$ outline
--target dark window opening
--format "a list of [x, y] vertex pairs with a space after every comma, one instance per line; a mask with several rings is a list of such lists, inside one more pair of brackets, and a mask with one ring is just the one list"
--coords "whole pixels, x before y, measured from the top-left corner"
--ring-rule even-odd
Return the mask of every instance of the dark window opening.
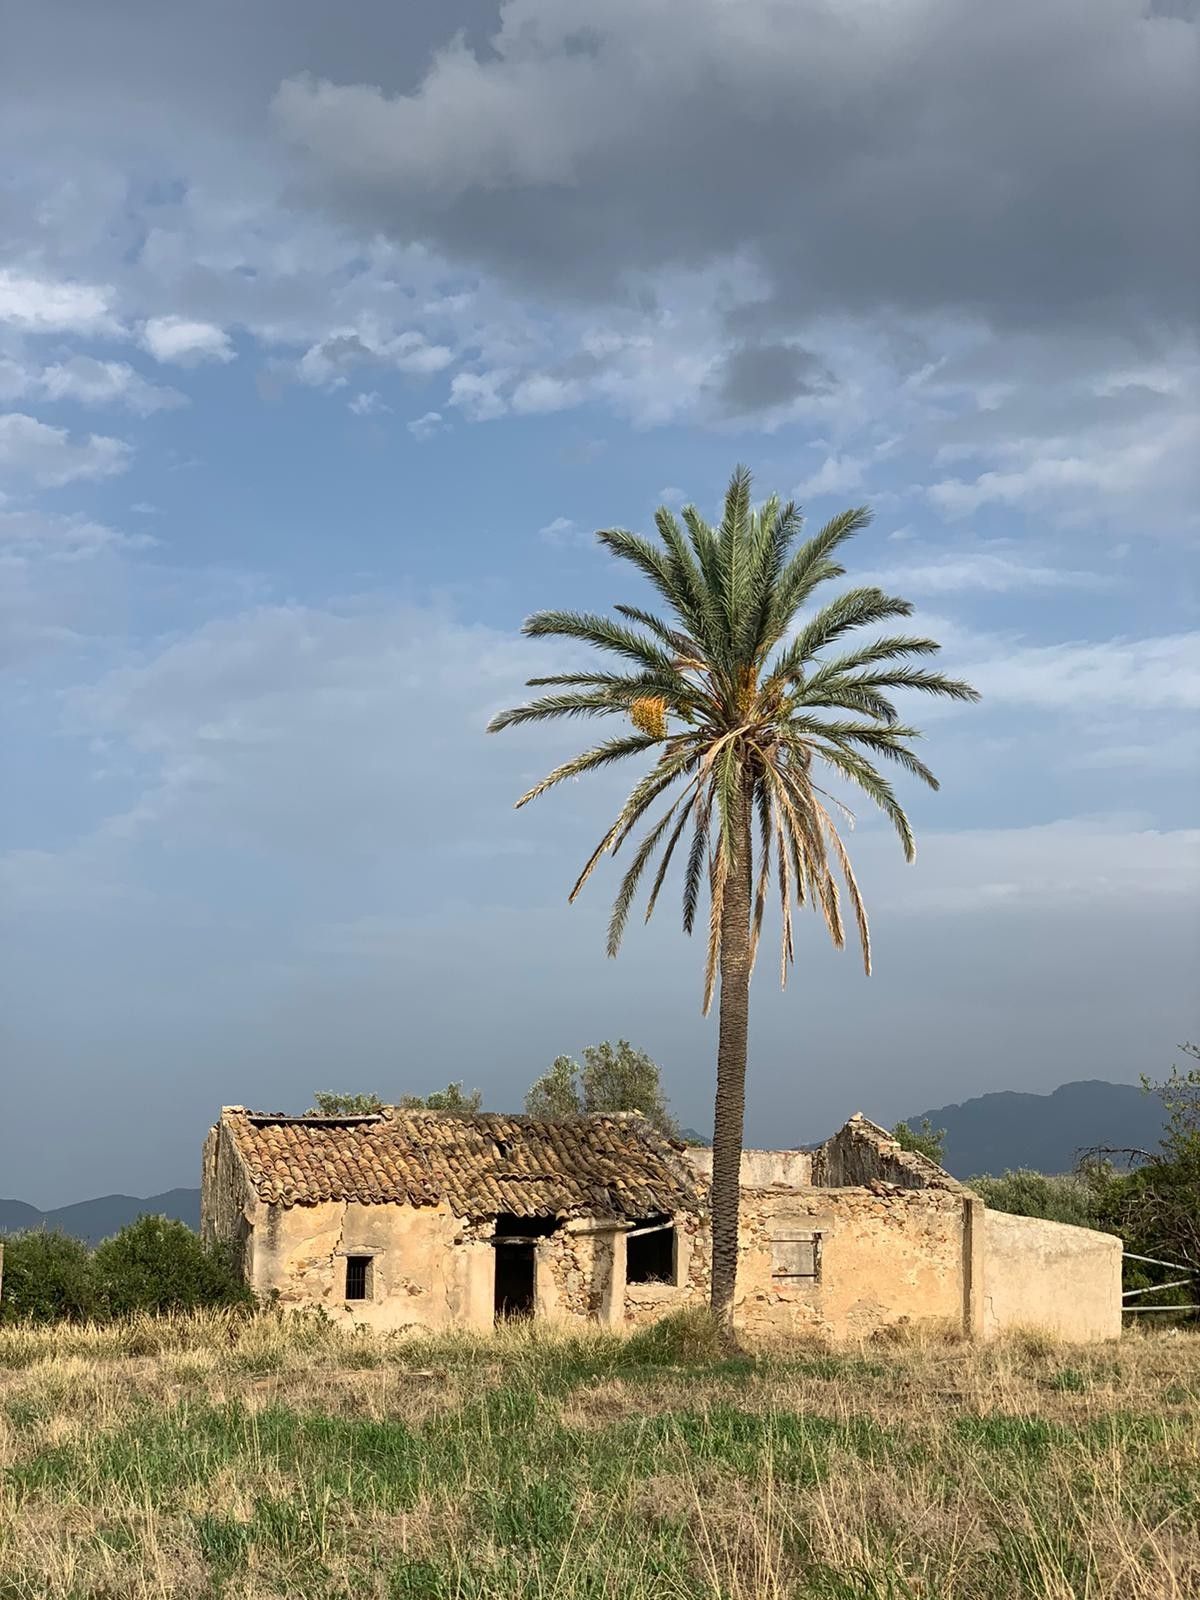
[[346, 1257], [346, 1282], [345, 1299], [350, 1300], [368, 1300], [369, 1272], [371, 1257], [359, 1255]]
[[669, 1217], [659, 1215], [646, 1218], [636, 1223], [626, 1238], [626, 1284], [651, 1283], [674, 1284], [676, 1275], [676, 1230]]
[[498, 1138], [493, 1141], [498, 1155], [503, 1160], [507, 1160], [511, 1156], [512, 1150], [512, 1143], [509, 1139]]
[[778, 1281], [819, 1280], [821, 1261], [821, 1236], [819, 1232], [797, 1232], [771, 1240], [772, 1262], [772, 1278]]
[[523, 1242], [498, 1242], [495, 1247], [495, 1280], [494, 1301], [496, 1321], [530, 1317], [534, 1311], [535, 1279], [534, 1244]]

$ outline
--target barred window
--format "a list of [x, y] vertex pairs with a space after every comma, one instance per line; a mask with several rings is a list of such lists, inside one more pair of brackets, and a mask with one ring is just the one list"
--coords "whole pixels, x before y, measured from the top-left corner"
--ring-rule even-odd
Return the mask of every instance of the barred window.
[[372, 1257], [364, 1255], [356, 1255], [346, 1257], [346, 1280], [345, 1299], [350, 1300], [365, 1300], [369, 1298], [369, 1271]]

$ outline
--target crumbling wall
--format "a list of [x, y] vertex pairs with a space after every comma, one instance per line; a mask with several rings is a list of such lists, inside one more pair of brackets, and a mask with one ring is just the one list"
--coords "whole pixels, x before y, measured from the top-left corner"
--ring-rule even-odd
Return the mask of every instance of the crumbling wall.
[[[836, 1338], [859, 1337], [889, 1325], [939, 1325], [961, 1331], [964, 1323], [963, 1206], [957, 1194], [880, 1186], [875, 1190], [859, 1188], [756, 1191], [743, 1194], [736, 1319], [746, 1331], [781, 1332], [817, 1331]], [[772, 1241], [811, 1233], [817, 1236], [818, 1275], [810, 1279], [777, 1278]]]
[[1119, 1338], [1122, 1324], [1122, 1241], [1114, 1235], [1042, 1219], [1014, 1216], [988, 1209], [983, 1213], [983, 1335], [991, 1338], [1006, 1330], [1021, 1327], [1039, 1328], [1065, 1340], [1087, 1342]]
[[[494, 1254], [484, 1232], [460, 1221], [443, 1205], [424, 1207], [333, 1201], [313, 1205], [279, 1206], [256, 1202], [252, 1240], [248, 1250], [248, 1279], [259, 1297], [274, 1296], [284, 1307], [319, 1308], [335, 1320], [389, 1331], [401, 1328], [491, 1327], [494, 1314]], [[367, 1299], [348, 1301], [345, 1296], [347, 1256], [370, 1256]]]
[[635, 1326], [649, 1323], [691, 1304], [705, 1304], [709, 1296], [711, 1236], [706, 1219], [696, 1214], [684, 1213], [675, 1215], [675, 1283], [628, 1283], [626, 1273], [627, 1246], [624, 1234], [618, 1234], [615, 1247], [615, 1276], [620, 1289], [624, 1323]]
[[961, 1194], [963, 1186], [934, 1162], [917, 1152], [903, 1150], [897, 1141], [883, 1128], [857, 1113], [814, 1154], [812, 1183], [824, 1187], [870, 1186], [874, 1183], [884, 1183], [908, 1189], [938, 1189]]
[[254, 1202], [252, 1191], [232, 1139], [221, 1123], [211, 1128], [203, 1146], [200, 1229], [202, 1238], [209, 1242], [245, 1242], [249, 1228], [249, 1214]]
[[570, 1220], [537, 1244], [535, 1251], [535, 1315], [553, 1321], [598, 1321], [607, 1325], [617, 1319], [614, 1274], [615, 1239], [619, 1230], [615, 1222], [604, 1223], [595, 1219]]

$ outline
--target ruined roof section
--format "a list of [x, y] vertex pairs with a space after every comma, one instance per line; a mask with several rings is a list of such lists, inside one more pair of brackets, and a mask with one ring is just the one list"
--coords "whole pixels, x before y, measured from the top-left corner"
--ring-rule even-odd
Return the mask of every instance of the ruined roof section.
[[886, 1185], [906, 1189], [930, 1189], [961, 1193], [965, 1187], [937, 1164], [917, 1151], [905, 1151], [889, 1132], [860, 1113], [855, 1113], [842, 1128], [813, 1154], [814, 1183], [825, 1187]]
[[555, 1122], [498, 1114], [467, 1115], [387, 1107], [369, 1118], [285, 1117], [226, 1107], [221, 1114], [256, 1193], [262, 1201], [290, 1206], [340, 1200], [368, 1203], [448, 1204], [457, 1215], [468, 1217], [507, 1213], [531, 1217], [586, 1215], [631, 1219], [698, 1208], [700, 1201], [682, 1145], [662, 1135], [638, 1114], [591, 1115]]

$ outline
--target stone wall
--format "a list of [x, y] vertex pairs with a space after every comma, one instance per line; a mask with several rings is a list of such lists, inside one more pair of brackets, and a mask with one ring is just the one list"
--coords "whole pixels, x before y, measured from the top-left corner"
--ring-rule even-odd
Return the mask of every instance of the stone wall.
[[589, 1321], [609, 1325], [619, 1321], [619, 1306], [614, 1277], [615, 1241], [618, 1225], [587, 1219], [572, 1220], [538, 1243], [535, 1250], [535, 1314], [553, 1322]]
[[960, 1194], [964, 1187], [935, 1163], [917, 1152], [904, 1150], [888, 1132], [859, 1113], [854, 1116], [814, 1154], [812, 1182], [822, 1187], [869, 1186], [874, 1183], [884, 1183], [910, 1189], [939, 1189]]
[[1122, 1327], [1122, 1242], [1118, 1237], [1065, 1224], [989, 1211], [984, 1212], [981, 1334], [986, 1338], [1019, 1327], [1041, 1329], [1063, 1339], [1080, 1342], [1118, 1338]]
[[[861, 1337], [887, 1326], [933, 1325], [961, 1330], [964, 1322], [963, 1207], [957, 1195], [903, 1189], [881, 1195], [862, 1188], [827, 1189], [813, 1188], [791, 1192], [761, 1191], [744, 1195], [737, 1316], [746, 1331], [774, 1332], [816, 1331], [836, 1338]], [[819, 1274], [810, 1280], [777, 1277], [774, 1242], [812, 1234]]]

